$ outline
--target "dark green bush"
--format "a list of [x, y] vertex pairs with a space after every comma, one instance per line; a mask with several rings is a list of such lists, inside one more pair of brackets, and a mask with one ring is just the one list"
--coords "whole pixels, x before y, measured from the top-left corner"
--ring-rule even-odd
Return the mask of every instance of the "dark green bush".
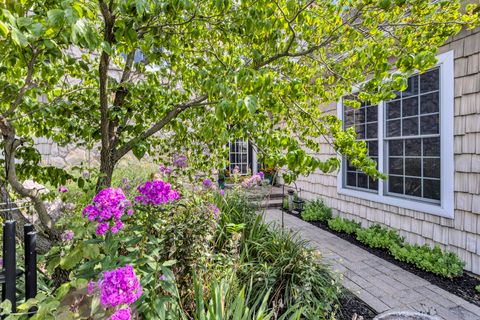
[[404, 240], [397, 232], [393, 230], [389, 230], [378, 225], [373, 225], [368, 228], [364, 229], [358, 229], [356, 233], [358, 240], [366, 245], [370, 247], [375, 248], [389, 249], [393, 245], [403, 245]]
[[431, 272], [438, 275], [449, 278], [461, 276], [463, 273], [464, 262], [459, 259], [458, 256], [450, 252], [442, 251], [439, 246], [435, 246], [433, 249], [427, 245], [422, 246], [406, 244], [402, 246], [396, 245], [390, 246], [390, 251], [395, 259], [413, 264], [420, 269]]
[[360, 223], [350, 220], [338, 217], [336, 217], [336, 218], [328, 220], [328, 224], [329, 228], [335, 231], [339, 232], [343, 232], [349, 234], [355, 234], [357, 230], [361, 228], [361, 227]]
[[301, 216], [303, 220], [308, 221], [318, 221], [325, 222], [332, 218], [332, 210], [324, 204], [322, 200], [317, 199], [313, 201], [309, 202], [305, 205], [305, 209], [301, 212]]

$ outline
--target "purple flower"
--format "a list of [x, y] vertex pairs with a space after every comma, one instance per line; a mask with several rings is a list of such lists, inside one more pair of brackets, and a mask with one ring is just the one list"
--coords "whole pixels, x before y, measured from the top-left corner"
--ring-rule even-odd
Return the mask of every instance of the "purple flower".
[[123, 224], [121, 220], [117, 220], [119, 221], [116, 221], [114, 225], [111, 229], [111, 232], [114, 234], [118, 233], [118, 232], [123, 226]]
[[214, 204], [209, 204], [208, 207], [209, 210], [213, 213], [215, 217], [218, 217], [220, 213], [220, 211], [216, 205]]
[[127, 190], [131, 188], [130, 183], [130, 182], [129, 178], [125, 177], [124, 177], [120, 180], [122, 181], [121, 183], [121, 187], [122, 189], [126, 189]]
[[132, 209], [128, 209], [127, 211], [127, 215], [131, 216], [132, 215], [134, 214], [134, 210]]
[[180, 199], [179, 193], [174, 189], [172, 189], [170, 184], [161, 180], [155, 180], [151, 181], [147, 181], [140, 185], [137, 189], [140, 195], [135, 197], [135, 202], [145, 205], [152, 205], [156, 206]]
[[172, 169], [171, 169], [167, 167], [164, 172], [167, 176], [168, 175], [172, 173]]
[[91, 280], [90, 280], [88, 284], [87, 291], [89, 295], [92, 295], [94, 291], [94, 286], [97, 284]]
[[257, 173], [259, 177], [263, 180], [264, 178], [264, 173], [261, 171]]
[[66, 230], [66, 231], [62, 233], [61, 238], [62, 241], [67, 242], [73, 239], [74, 235], [74, 232], [71, 230]]
[[220, 188], [219, 193], [222, 197], [223, 196], [225, 195], [225, 190], [221, 189]]
[[208, 179], [204, 179], [202, 183], [204, 187], [209, 188], [210, 188], [213, 186], [213, 182], [210, 179], [206, 178]]
[[188, 165], [187, 158], [185, 155], [181, 154], [176, 154], [174, 157], [173, 164], [175, 167], [180, 168], [186, 168]]
[[90, 176], [90, 172], [86, 171], [84, 171], [83, 173], [82, 171], [82, 176], [87, 179], [89, 179], [91, 175]]
[[105, 308], [110, 307], [114, 307], [126, 304], [128, 305], [136, 301], [142, 295], [142, 289], [139, 281], [135, 274], [132, 266], [128, 265], [110, 271], [104, 272], [102, 277], [97, 284], [100, 291], [100, 301]]
[[167, 277], [166, 276], [162, 274], [159, 279], [161, 281], [167, 281]]
[[[99, 223], [97, 227], [96, 234], [99, 235], [105, 235], [108, 231], [109, 227], [109, 223]], [[117, 231], [118, 233], [118, 230]]]
[[118, 232], [118, 225], [117, 223], [121, 218], [130, 205], [130, 201], [126, 199], [122, 190], [118, 188], [107, 188], [100, 191], [94, 198], [91, 204], [85, 207], [82, 214], [87, 217], [90, 221], [95, 221], [99, 222], [97, 229], [97, 235], [104, 235], [108, 230], [112, 222], [112, 228], [117, 224], [116, 232]]
[[106, 320], [131, 320], [131, 311], [130, 307], [128, 307], [126, 308], [120, 309], [115, 312], [113, 315]]
[[69, 189], [63, 185], [59, 185], [61, 186], [58, 188], [58, 190], [60, 193], [65, 193], [69, 192]]

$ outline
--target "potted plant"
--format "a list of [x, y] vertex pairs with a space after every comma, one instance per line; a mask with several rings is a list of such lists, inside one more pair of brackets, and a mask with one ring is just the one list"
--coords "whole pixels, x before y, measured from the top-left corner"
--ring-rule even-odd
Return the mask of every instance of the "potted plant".
[[262, 170], [265, 176], [265, 180], [266, 178], [268, 180], [270, 185], [274, 185], [275, 184], [275, 180], [277, 171], [275, 167], [268, 167], [263, 170]]

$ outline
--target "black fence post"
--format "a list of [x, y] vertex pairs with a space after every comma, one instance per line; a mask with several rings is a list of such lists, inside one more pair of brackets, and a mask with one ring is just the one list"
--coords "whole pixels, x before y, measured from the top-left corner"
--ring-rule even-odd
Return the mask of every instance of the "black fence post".
[[[37, 291], [37, 279], [36, 264], [37, 260], [36, 249], [36, 238], [37, 234], [34, 230], [33, 225], [28, 224], [24, 226], [25, 242], [25, 300], [36, 297]], [[30, 316], [34, 314], [37, 309], [36, 307], [29, 308]]]
[[9, 220], [4, 223], [3, 246], [3, 257], [5, 277], [5, 282], [2, 286], [2, 301], [7, 299], [11, 301], [12, 307], [12, 312], [16, 312], [16, 252], [15, 233], [16, 221]]

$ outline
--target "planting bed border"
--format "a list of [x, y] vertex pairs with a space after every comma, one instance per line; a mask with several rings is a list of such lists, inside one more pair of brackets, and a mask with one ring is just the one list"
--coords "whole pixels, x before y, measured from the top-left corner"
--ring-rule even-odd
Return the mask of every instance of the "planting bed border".
[[344, 293], [339, 299], [340, 307], [340, 311], [338, 315], [338, 320], [352, 320], [355, 314], [359, 316], [363, 317], [364, 320], [370, 320], [374, 318], [377, 314], [371, 307], [358, 297], [346, 289], [344, 289]]
[[475, 290], [475, 286], [480, 284], [480, 280], [474, 277], [469, 275], [465, 272], [462, 276], [450, 279], [442, 277], [426, 271], [419, 269], [411, 264], [397, 260], [389, 254], [388, 250], [368, 247], [356, 239], [356, 235], [350, 235], [345, 233], [337, 232], [329, 228], [328, 225], [318, 221], [306, 221], [302, 219], [300, 215], [284, 210], [284, 212], [311, 224], [321, 229], [329, 232], [365, 250], [393, 264], [426, 280], [432, 284], [437, 286], [444, 290], [449, 292], [475, 305], [480, 306], [480, 293]]

